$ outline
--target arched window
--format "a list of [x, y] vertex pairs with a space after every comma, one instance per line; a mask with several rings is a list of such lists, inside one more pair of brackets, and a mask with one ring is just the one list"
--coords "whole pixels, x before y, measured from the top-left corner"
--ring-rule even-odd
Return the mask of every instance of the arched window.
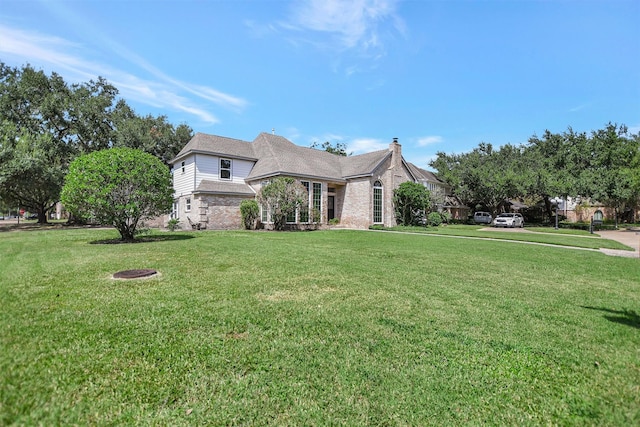
[[373, 223], [376, 224], [383, 223], [383, 195], [382, 190], [383, 192], [382, 183], [379, 181], [375, 181], [373, 188]]

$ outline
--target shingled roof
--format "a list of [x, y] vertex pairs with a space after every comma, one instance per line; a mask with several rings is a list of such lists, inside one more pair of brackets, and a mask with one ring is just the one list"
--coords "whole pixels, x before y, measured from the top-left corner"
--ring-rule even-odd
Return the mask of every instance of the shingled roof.
[[410, 170], [418, 182], [419, 181], [425, 181], [430, 182], [439, 183], [443, 185], [447, 185], [446, 183], [437, 177], [434, 173], [418, 167], [411, 163], [407, 163]]
[[254, 195], [255, 193], [249, 185], [241, 183], [225, 182], [206, 180], [203, 179], [196, 190], [197, 193], [213, 193], [218, 194], [241, 195]]
[[185, 146], [170, 163], [173, 164], [189, 154], [198, 153], [252, 160], [254, 161], [258, 160], [255, 156], [253, 145], [249, 142], [241, 140], [219, 136], [197, 133]]
[[256, 161], [246, 180], [257, 180], [279, 175], [314, 178], [339, 182], [344, 182], [349, 178], [371, 175], [377, 167], [391, 155], [391, 150], [382, 150], [355, 156], [341, 156], [321, 150], [296, 145], [284, 137], [267, 133], [260, 133], [253, 142], [200, 133], [197, 133], [170, 163], [175, 164], [187, 155], [198, 153]]

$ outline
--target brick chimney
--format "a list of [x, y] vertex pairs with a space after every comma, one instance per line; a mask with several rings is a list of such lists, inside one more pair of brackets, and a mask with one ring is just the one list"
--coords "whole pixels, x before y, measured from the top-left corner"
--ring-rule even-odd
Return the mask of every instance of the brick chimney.
[[398, 142], [398, 138], [394, 136], [393, 141], [389, 146], [389, 149], [392, 153], [391, 167], [395, 169], [401, 167], [402, 157], [401, 149], [401, 145]]

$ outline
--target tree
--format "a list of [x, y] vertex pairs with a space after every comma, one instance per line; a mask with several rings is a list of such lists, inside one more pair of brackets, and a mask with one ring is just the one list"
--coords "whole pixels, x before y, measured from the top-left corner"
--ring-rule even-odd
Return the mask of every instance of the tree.
[[522, 149], [508, 144], [495, 151], [492, 145], [487, 143], [482, 143], [470, 153], [458, 155], [447, 155], [441, 152], [437, 153], [437, 158], [429, 164], [437, 170], [439, 176], [452, 186], [454, 194], [460, 198], [464, 203], [474, 208], [478, 205], [484, 206], [494, 212], [505, 199], [516, 197], [523, 192], [524, 185], [522, 153]]
[[327, 141], [320, 145], [316, 141], [309, 147], [316, 149], [321, 149], [328, 152], [338, 155], [343, 156], [347, 156], [353, 154], [351, 153], [348, 154], [346, 150], [347, 148], [346, 144], [338, 142], [334, 145]]
[[71, 160], [81, 153], [108, 146], [110, 139], [110, 116], [117, 90], [102, 79], [69, 87], [59, 75], [53, 73], [49, 76], [27, 65], [21, 69], [9, 67], [0, 62], [0, 128], [2, 132], [0, 139], [0, 197], [38, 213], [38, 222], [43, 223], [47, 221], [47, 212], [58, 202], [64, 176]]
[[261, 188], [257, 196], [258, 202], [263, 205], [263, 209], [268, 209], [275, 230], [284, 230], [287, 221], [287, 218], [293, 216], [296, 212], [304, 203], [308, 201], [308, 190], [299, 182], [290, 177], [277, 177]]
[[398, 224], [407, 226], [414, 225], [421, 225], [426, 218], [427, 212], [431, 203], [429, 191], [421, 184], [413, 182], [407, 181], [400, 184], [394, 191], [393, 200], [396, 220]]
[[593, 131], [589, 134], [576, 132], [571, 128], [561, 134], [553, 134], [546, 130], [542, 140], [533, 135], [526, 149], [526, 154], [529, 173], [534, 179], [529, 179], [530, 185], [528, 190], [531, 195], [538, 195], [544, 199], [548, 215], [551, 216], [551, 206], [549, 199], [554, 196], [564, 196], [583, 197], [604, 203], [614, 208], [616, 220], [620, 211], [637, 205], [637, 193], [634, 189], [634, 171], [633, 160], [638, 150], [638, 141], [633, 135], [629, 135], [626, 126], [609, 123], [604, 129]]
[[250, 230], [255, 228], [256, 221], [259, 215], [259, 207], [257, 201], [253, 200], [243, 200], [240, 204], [240, 209], [241, 215], [245, 229]]
[[25, 208], [29, 211], [37, 214], [39, 223], [47, 223], [47, 213], [57, 204], [67, 166], [61, 161], [65, 154], [60, 154], [50, 134], [33, 134], [25, 130], [19, 132], [13, 124], [5, 121], [1, 126], [0, 137], [0, 197], [7, 203], [15, 207]]
[[637, 194], [634, 183], [634, 174], [637, 170], [633, 163], [640, 147], [636, 138], [629, 136], [626, 126], [609, 123], [605, 128], [592, 132], [590, 140], [590, 151], [592, 155], [592, 161], [589, 169], [585, 171], [585, 185], [584, 194], [588, 191], [592, 198], [614, 208], [616, 225], [620, 212], [630, 205], [637, 206]]
[[168, 165], [169, 163], [188, 142], [193, 137], [193, 130], [184, 123], [176, 127], [167, 122], [167, 117], [162, 115], [157, 117], [149, 115], [143, 117], [137, 116], [133, 110], [123, 102], [119, 102], [117, 111], [114, 117], [114, 123], [115, 129], [113, 137], [113, 147], [126, 147], [140, 149], [155, 156]]
[[168, 213], [171, 209], [173, 201], [172, 177], [168, 168], [158, 158], [139, 150], [127, 148], [112, 148], [80, 156], [71, 163], [62, 191], [61, 198], [67, 209], [82, 218], [91, 219], [103, 224], [109, 224], [117, 229], [123, 241], [133, 241], [140, 221]]
[[7, 66], [0, 61], [0, 160], [0, 197], [38, 213], [39, 222], [46, 222], [47, 213], [59, 199], [59, 194], [63, 182], [60, 173], [65, 174], [71, 161], [79, 155], [116, 146], [125, 146], [141, 149], [160, 158], [166, 165], [191, 138], [193, 132], [186, 124], [175, 128], [166, 121], [166, 117], [138, 117], [124, 100], [117, 100], [118, 90], [101, 77], [96, 80], [68, 86], [59, 74], [53, 73], [48, 77], [43, 71], [37, 71], [28, 65], [20, 69]]

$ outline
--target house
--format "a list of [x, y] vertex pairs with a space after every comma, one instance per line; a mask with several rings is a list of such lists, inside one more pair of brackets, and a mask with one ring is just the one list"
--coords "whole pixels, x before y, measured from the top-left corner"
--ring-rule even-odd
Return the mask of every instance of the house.
[[[396, 225], [392, 200], [394, 191], [402, 182], [409, 181], [422, 183], [435, 194], [447, 195], [451, 189], [431, 173], [405, 161], [401, 153], [401, 146], [395, 137], [388, 149], [352, 156], [341, 156], [324, 151], [296, 145], [282, 136], [262, 132], [251, 142], [219, 136], [197, 133], [171, 162], [175, 195], [173, 216], [202, 228], [217, 229], [233, 229], [241, 227], [240, 203], [246, 199], [254, 199], [261, 187], [274, 177], [287, 176], [299, 180], [309, 193], [309, 208], [320, 212], [320, 224], [326, 224], [334, 218], [347, 227], [366, 228], [373, 224], [391, 226]], [[309, 221], [308, 215], [298, 213], [291, 223], [301, 225]], [[269, 219], [266, 207], [261, 207], [261, 221], [268, 225]]]

